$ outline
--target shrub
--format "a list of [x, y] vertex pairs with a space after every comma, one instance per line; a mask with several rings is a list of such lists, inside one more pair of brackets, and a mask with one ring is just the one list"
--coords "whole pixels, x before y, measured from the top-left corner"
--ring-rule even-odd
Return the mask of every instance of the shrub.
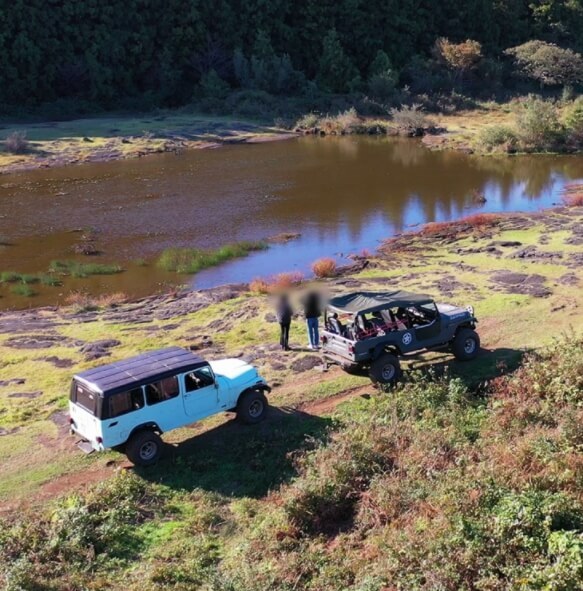
[[577, 146], [583, 145], [583, 97], [579, 97], [567, 111], [565, 119], [565, 125], [567, 129], [569, 140]]
[[410, 106], [404, 105], [399, 108], [392, 108], [390, 112], [392, 120], [399, 130], [415, 135], [422, 133], [424, 129], [428, 127], [429, 122], [423, 111], [421, 106], [417, 104], [414, 104]]
[[482, 49], [480, 43], [469, 39], [461, 43], [453, 43], [445, 38], [441, 38], [436, 41], [434, 48], [434, 55], [439, 62], [453, 72], [454, 80], [462, 82], [465, 74], [470, 71], [477, 68], [482, 58]]
[[583, 81], [583, 59], [581, 55], [570, 49], [564, 49], [554, 44], [538, 40], [534, 40], [506, 50], [505, 54], [513, 58], [518, 76], [532, 79], [543, 85], [574, 85]]
[[583, 206], [583, 184], [572, 184], [574, 185], [569, 185], [564, 189], [563, 196], [563, 200], [566, 205], [574, 207], [577, 206]]
[[520, 105], [516, 120], [517, 132], [522, 143], [527, 147], [544, 150], [553, 148], [561, 141], [563, 131], [559, 121], [557, 108], [554, 103], [531, 95]]
[[249, 285], [249, 289], [251, 292], [263, 294], [270, 293], [275, 293], [279, 291], [284, 291], [292, 288], [302, 283], [304, 276], [301, 272], [294, 271], [292, 272], [283, 272], [268, 278], [256, 278], [251, 281]]
[[113, 307], [122, 303], [128, 300], [128, 296], [121, 292], [117, 292], [110, 294], [105, 294], [98, 296], [93, 296], [85, 292], [79, 291], [75, 291], [68, 294], [65, 299], [66, 304], [75, 307], [77, 311], [91, 311], [100, 309]]
[[205, 98], [214, 99], [223, 99], [228, 95], [230, 88], [228, 84], [220, 77], [214, 69], [212, 69], [201, 77], [200, 85], [202, 94]]
[[337, 266], [335, 260], [331, 258], [327, 257], [316, 260], [311, 266], [312, 271], [316, 277], [321, 278], [326, 278], [333, 277], [336, 273]]
[[16, 154], [21, 154], [26, 153], [29, 149], [29, 143], [27, 139], [26, 132], [22, 131], [15, 131], [9, 135], [8, 135], [5, 141], [5, 147], [6, 151]]
[[195, 248], [173, 248], [165, 250], [160, 256], [157, 262], [157, 266], [165, 270], [178, 273], [193, 274], [205, 269], [218, 265], [230, 259], [243, 257], [254, 251], [263, 250], [269, 246], [263, 241], [256, 242], [250, 241], [229, 244], [213, 250], [206, 250]]
[[514, 147], [518, 139], [515, 131], [507, 126], [501, 125], [494, 125], [492, 126], [488, 126], [481, 130], [479, 137], [479, 141], [482, 146], [487, 149], [490, 150], [497, 147], [502, 146]]
[[315, 128], [319, 122], [319, 117], [316, 113], [308, 113], [304, 115], [297, 120], [295, 124], [295, 128], [303, 130], [307, 130]]

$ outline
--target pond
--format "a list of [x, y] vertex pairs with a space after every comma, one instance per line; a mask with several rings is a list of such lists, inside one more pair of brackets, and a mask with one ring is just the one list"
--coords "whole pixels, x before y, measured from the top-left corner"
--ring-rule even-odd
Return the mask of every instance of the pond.
[[[558, 203], [563, 185], [583, 179], [583, 157], [575, 156], [480, 157], [451, 151], [435, 152], [427, 150], [417, 140], [353, 136], [349, 137], [301, 137], [292, 140], [159, 155], [138, 159], [31, 171], [0, 177], [0, 270], [27, 273], [46, 272], [52, 260], [72, 260], [103, 263], [118, 262], [126, 270], [122, 273], [64, 280], [62, 287], [34, 286], [37, 296], [26, 298], [13, 294], [8, 285], [0, 286], [0, 308], [62, 303], [71, 289], [96, 293], [121, 292], [138, 297], [173, 285], [187, 283], [198, 289], [296, 269], [308, 274], [310, 263], [321, 256], [341, 257], [367, 249], [374, 250], [383, 239], [430, 221], [448, 221], [474, 213], [540, 209]], [[215, 247], [233, 241], [262, 239], [286, 232], [302, 234], [297, 239], [202, 272], [193, 277], [164, 272], [155, 266], [156, 257], [163, 249], [174, 246]], [[99, 256], [80, 255], [79, 245], [89, 232]]]

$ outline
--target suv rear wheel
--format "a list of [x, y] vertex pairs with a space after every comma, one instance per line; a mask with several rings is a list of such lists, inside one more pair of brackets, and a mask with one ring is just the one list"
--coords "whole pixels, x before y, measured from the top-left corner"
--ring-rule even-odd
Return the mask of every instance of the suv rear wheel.
[[464, 361], [474, 359], [478, 354], [480, 347], [480, 339], [478, 334], [474, 330], [467, 328], [462, 328], [456, 335], [451, 344], [453, 353], [457, 360]]
[[159, 459], [162, 451], [162, 441], [158, 434], [152, 431], [139, 431], [132, 436], [126, 445], [126, 455], [135, 465], [146, 466], [153, 464]]
[[245, 393], [241, 396], [237, 405], [237, 418], [247, 424], [254, 424], [263, 420], [267, 412], [268, 404], [266, 397], [261, 390], [253, 390]]
[[400, 363], [397, 357], [389, 353], [385, 353], [371, 364], [369, 375], [373, 384], [386, 384], [390, 385], [394, 384], [399, 380], [401, 373]]

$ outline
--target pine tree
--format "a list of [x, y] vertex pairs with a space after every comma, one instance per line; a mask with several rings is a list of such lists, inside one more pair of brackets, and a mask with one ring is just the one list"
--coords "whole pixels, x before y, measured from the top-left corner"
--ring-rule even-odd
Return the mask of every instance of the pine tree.
[[330, 29], [324, 39], [322, 55], [319, 63], [318, 80], [321, 87], [331, 92], [340, 93], [350, 91], [358, 74], [356, 69], [349, 57], [345, 53], [335, 29]]

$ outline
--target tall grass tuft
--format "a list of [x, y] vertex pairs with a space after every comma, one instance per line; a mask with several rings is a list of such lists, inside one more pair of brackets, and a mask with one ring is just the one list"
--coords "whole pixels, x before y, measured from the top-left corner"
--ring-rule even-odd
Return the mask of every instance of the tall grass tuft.
[[31, 297], [37, 295], [37, 294], [29, 285], [24, 283], [13, 285], [10, 290], [14, 295], [25, 297]]
[[29, 143], [26, 136], [26, 132], [22, 131], [15, 131], [6, 137], [5, 144], [5, 149], [9, 152], [15, 154], [22, 154], [26, 153], [29, 149]]
[[583, 184], [573, 184], [565, 187], [562, 197], [563, 201], [567, 206], [572, 207], [578, 207], [583, 206]]
[[300, 272], [294, 271], [292, 272], [283, 272], [268, 278], [254, 278], [249, 284], [249, 291], [253, 293], [265, 294], [270, 293], [275, 293], [288, 290], [301, 284], [304, 279], [304, 275]]
[[314, 274], [318, 278], [326, 278], [333, 277], [336, 273], [337, 268], [336, 261], [332, 258], [326, 257], [317, 260], [312, 263], [311, 268]]
[[119, 273], [123, 271], [122, 266], [115, 264], [81, 263], [76, 261], [65, 261], [55, 260], [50, 263], [49, 268], [49, 273], [54, 273], [79, 278], [84, 278], [93, 275], [109, 275]]
[[194, 274], [202, 270], [215, 266], [232, 259], [246, 256], [252, 252], [267, 249], [268, 247], [267, 243], [263, 241], [245, 241], [241, 242], [228, 244], [213, 250], [209, 250], [194, 248], [171, 248], [162, 252], [157, 262], [157, 266], [166, 271], [188, 274]]

